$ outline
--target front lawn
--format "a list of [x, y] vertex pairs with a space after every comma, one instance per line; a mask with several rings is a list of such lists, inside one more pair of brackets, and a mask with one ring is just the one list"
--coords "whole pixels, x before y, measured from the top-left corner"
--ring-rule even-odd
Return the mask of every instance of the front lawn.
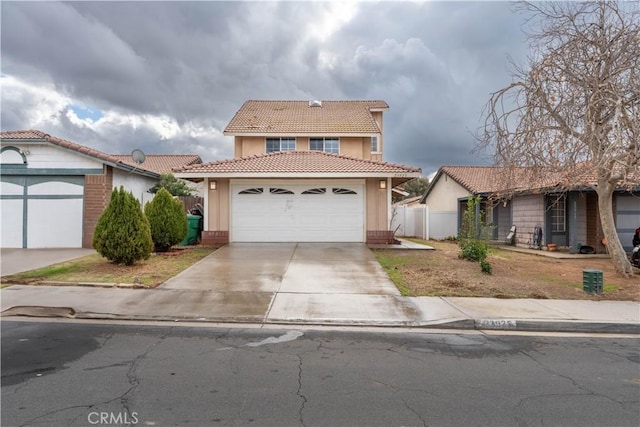
[[[616, 276], [612, 262], [607, 259], [586, 258], [582, 259], [558, 259], [491, 248], [488, 260], [494, 269], [492, 275], [482, 273], [478, 264], [458, 258], [459, 250], [457, 243], [445, 241], [422, 242], [434, 247], [436, 251], [418, 251], [381, 249], [374, 252], [378, 260], [404, 296], [449, 296], [515, 298], [617, 300], [640, 301], [640, 274], [628, 279]], [[599, 296], [589, 295], [582, 290], [583, 269], [597, 269], [603, 271], [604, 287], [604, 294]]]
[[2, 277], [1, 284], [37, 284], [50, 282], [134, 284], [146, 287], [156, 287], [214, 251], [216, 249], [209, 247], [189, 247], [187, 248], [177, 248], [169, 252], [154, 254], [147, 260], [140, 261], [130, 266], [114, 264], [98, 254], [90, 255], [66, 262], [9, 276]]

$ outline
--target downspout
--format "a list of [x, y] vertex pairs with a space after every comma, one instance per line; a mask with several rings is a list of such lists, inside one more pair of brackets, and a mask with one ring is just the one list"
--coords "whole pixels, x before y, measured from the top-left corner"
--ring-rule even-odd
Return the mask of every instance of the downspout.
[[481, 234], [480, 225], [480, 215], [481, 211], [480, 207], [482, 198], [480, 198], [475, 205], [475, 222], [476, 238], [479, 239]]
[[209, 231], [209, 226], [208, 222], [209, 218], [209, 178], [205, 177], [204, 180], [203, 203], [203, 216], [204, 214], [203, 223], [203, 231]]
[[387, 205], [388, 209], [387, 216], [388, 220], [387, 221], [388, 227], [387, 231], [392, 231], [391, 219], [393, 214], [392, 197], [391, 178], [388, 177], [387, 180], [386, 191]]

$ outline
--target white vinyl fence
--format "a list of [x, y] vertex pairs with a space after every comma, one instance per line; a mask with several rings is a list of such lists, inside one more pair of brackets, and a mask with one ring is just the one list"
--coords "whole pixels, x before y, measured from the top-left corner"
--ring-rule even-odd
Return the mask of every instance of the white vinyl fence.
[[424, 205], [415, 205], [413, 206], [399, 205], [393, 207], [391, 226], [391, 230], [396, 231], [395, 235], [399, 237], [415, 237], [427, 240], [431, 238], [438, 240], [457, 236], [458, 232], [457, 212], [430, 212], [428, 206]]
[[391, 226], [391, 230], [396, 231], [395, 235], [401, 237], [415, 237], [428, 240], [430, 236], [429, 234], [428, 207], [425, 205], [410, 206], [402, 205], [393, 207]]

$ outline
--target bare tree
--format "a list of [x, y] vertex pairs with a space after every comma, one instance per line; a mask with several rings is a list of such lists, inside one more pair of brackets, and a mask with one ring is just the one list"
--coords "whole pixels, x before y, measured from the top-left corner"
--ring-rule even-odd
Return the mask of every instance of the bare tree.
[[598, 208], [604, 233], [612, 260], [618, 273], [628, 277], [633, 271], [616, 232], [612, 202], [614, 190], [621, 187], [637, 192], [640, 181], [640, 2], [599, 1], [591, 2], [518, 3], [517, 8], [528, 15], [527, 34], [530, 50], [526, 66], [518, 66], [511, 60], [513, 83], [492, 94], [485, 110], [485, 123], [478, 136], [478, 148], [493, 149], [496, 164], [511, 172], [508, 176], [521, 176], [524, 170], [530, 183], [549, 183], [549, 176], [554, 178], [553, 184], [560, 191], [586, 187], [596, 191], [598, 198]]

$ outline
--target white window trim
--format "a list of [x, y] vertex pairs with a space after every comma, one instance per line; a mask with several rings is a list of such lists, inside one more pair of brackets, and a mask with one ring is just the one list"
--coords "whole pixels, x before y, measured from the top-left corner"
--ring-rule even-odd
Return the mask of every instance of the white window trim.
[[[326, 140], [328, 139], [334, 141], [332, 140], [337, 140], [338, 146], [338, 152], [333, 154], [340, 154], [340, 150], [341, 144], [340, 137], [310, 137], [309, 140], [309, 150], [312, 151], [319, 151], [327, 153], [333, 153], [333, 151], [327, 151], [326, 146]], [[311, 141], [315, 139], [316, 140], [322, 139], [323, 145], [322, 150], [315, 150], [311, 148]]]
[[[295, 151], [297, 148], [297, 139], [293, 137], [265, 137], [265, 153], [270, 153], [288, 151]], [[274, 151], [268, 151], [268, 140], [279, 140], [279, 149]], [[283, 150], [282, 147], [283, 139], [287, 141], [293, 140], [293, 149], [291, 149]]]
[[374, 154], [379, 154], [381, 153], [380, 144], [380, 137], [377, 135], [373, 135], [375, 136], [371, 136], [371, 141], [372, 139], [371, 145], [373, 145], [373, 140], [375, 137], [376, 141], [376, 150], [373, 150], [373, 146], [371, 149], [371, 153]]
[[[566, 216], [566, 197], [563, 196], [560, 200], [557, 200], [554, 204], [551, 209], [551, 225], [552, 233], [562, 233], [567, 231]], [[560, 210], [562, 211], [562, 216], [557, 215]], [[560, 230], [557, 229], [560, 224], [563, 228]]]

